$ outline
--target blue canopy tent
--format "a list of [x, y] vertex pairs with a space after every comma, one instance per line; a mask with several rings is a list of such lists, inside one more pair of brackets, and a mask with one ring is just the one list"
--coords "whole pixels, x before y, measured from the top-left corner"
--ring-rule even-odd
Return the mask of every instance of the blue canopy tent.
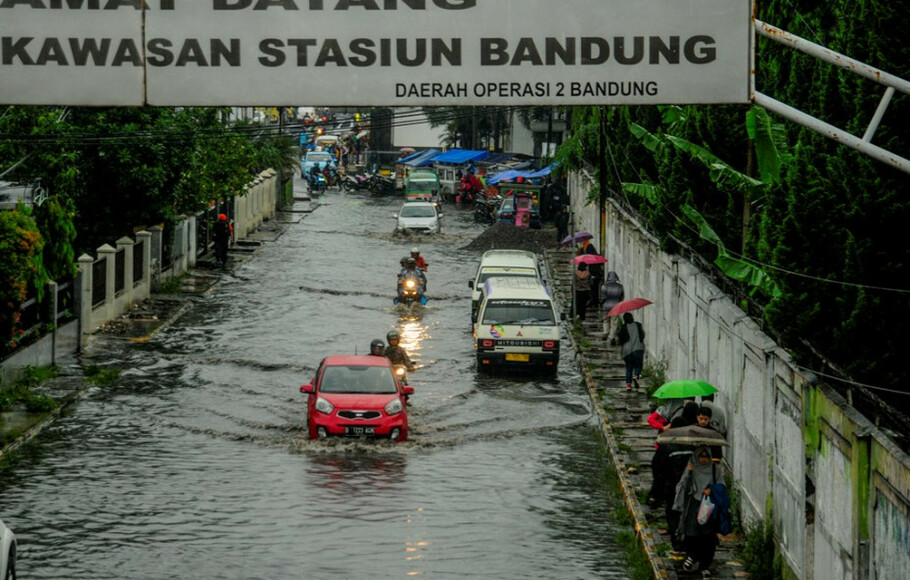
[[434, 159], [434, 162], [456, 165], [464, 165], [473, 162], [478, 162], [491, 156], [492, 154], [486, 151], [476, 150], [451, 149], [441, 154]]
[[425, 153], [424, 151], [419, 151], [402, 158], [396, 160], [396, 163], [406, 164], [409, 161], [419, 157]]
[[428, 149], [410, 156], [400, 162], [410, 167], [425, 167], [433, 164], [436, 158], [441, 152], [437, 149]]
[[504, 181], [510, 181], [520, 177], [527, 179], [536, 179], [548, 176], [551, 172], [553, 167], [553, 163], [541, 169], [536, 171], [509, 170], [502, 172], [488, 178], [487, 183], [491, 185]]

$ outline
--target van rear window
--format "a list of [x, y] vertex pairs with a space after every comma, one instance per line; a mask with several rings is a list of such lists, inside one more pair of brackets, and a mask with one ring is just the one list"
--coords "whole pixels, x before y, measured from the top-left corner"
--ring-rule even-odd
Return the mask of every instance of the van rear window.
[[482, 323], [487, 324], [537, 325], [542, 326], [555, 325], [554, 313], [550, 302], [545, 300], [489, 300], [484, 309]]

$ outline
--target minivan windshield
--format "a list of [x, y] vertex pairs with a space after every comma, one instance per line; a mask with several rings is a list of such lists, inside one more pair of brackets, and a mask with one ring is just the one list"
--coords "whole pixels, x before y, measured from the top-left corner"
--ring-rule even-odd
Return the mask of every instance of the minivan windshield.
[[508, 268], [495, 268], [485, 269], [481, 271], [476, 287], [479, 289], [489, 278], [496, 277], [526, 277], [537, 278], [538, 274], [537, 271], [531, 268], [517, 268], [512, 267]]
[[513, 299], [511, 300], [492, 300], [488, 301], [483, 311], [482, 324], [488, 324], [546, 326], [556, 324], [551, 302], [547, 300], [531, 300]]

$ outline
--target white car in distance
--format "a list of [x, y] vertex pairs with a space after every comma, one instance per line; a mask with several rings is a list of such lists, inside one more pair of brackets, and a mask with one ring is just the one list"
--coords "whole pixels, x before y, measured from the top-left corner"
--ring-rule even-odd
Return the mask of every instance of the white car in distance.
[[439, 212], [435, 204], [428, 202], [406, 202], [401, 208], [398, 213], [393, 214], [397, 221], [397, 229], [400, 231], [409, 231], [417, 233], [432, 234], [437, 234], [441, 232], [441, 219], [444, 215]]

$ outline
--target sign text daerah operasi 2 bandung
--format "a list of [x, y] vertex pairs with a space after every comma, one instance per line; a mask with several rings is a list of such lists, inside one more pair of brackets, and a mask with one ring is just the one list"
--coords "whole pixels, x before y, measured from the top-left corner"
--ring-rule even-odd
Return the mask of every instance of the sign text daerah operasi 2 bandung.
[[339, 106], [651, 104], [745, 103], [749, 101], [752, 40], [751, 0], [224, 0], [0, 0], [0, 104], [214, 106], [326, 104]]

